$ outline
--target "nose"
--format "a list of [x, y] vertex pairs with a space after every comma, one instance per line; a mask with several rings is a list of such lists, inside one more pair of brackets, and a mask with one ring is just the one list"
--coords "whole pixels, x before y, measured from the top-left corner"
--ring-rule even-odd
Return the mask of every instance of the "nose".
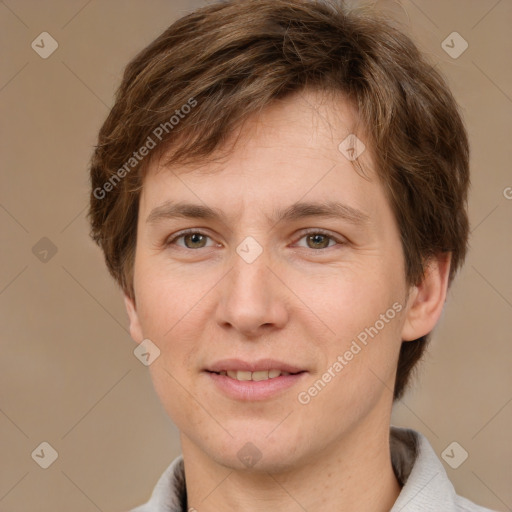
[[289, 314], [288, 307], [290, 292], [283, 283], [283, 279], [278, 279], [279, 270], [271, 268], [270, 263], [264, 252], [253, 262], [249, 263], [236, 253], [233, 257], [233, 267], [223, 280], [219, 290], [220, 298], [216, 313], [216, 321], [223, 329], [232, 328], [247, 337], [253, 338], [270, 332], [275, 329], [282, 329], [287, 323]]

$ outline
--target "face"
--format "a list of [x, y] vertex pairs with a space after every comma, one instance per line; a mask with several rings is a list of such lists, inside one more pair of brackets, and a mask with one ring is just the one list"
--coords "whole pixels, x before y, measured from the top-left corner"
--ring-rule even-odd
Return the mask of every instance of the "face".
[[[140, 202], [134, 274], [135, 302], [126, 299], [134, 341], [149, 339], [160, 349], [160, 355], [150, 366], [153, 384], [166, 410], [188, 444], [220, 464], [242, 469], [244, 450], [261, 459], [257, 468], [270, 470], [304, 464], [329, 451], [355, 432], [361, 432], [380, 421], [387, 430], [398, 354], [407, 320], [405, 269], [399, 231], [382, 186], [372, 168], [372, 158], [369, 146], [359, 157], [367, 172], [363, 178], [337, 146], [353, 131], [355, 110], [343, 100], [326, 99], [317, 93], [309, 92], [287, 98], [245, 123], [234, 152], [222, 162], [186, 168], [152, 166], [145, 177]], [[290, 375], [267, 374], [268, 370], [289, 371]], [[187, 202], [200, 208], [175, 208]]]

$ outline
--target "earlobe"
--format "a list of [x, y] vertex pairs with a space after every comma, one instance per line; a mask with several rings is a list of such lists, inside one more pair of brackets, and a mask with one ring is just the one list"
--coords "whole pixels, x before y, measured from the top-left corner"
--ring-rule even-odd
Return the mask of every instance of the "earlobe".
[[138, 315], [136, 308], [135, 301], [125, 293], [124, 296], [124, 301], [126, 309], [129, 319], [129, 324], [130, 334], [133, 340], [137, 343], [141, 343], [144, 338]]
[[431, 332], [437, 323], [442, 313], [443, 307], [446, 299], [451, 258], [451, 253], [443, 253], [434, 257], [427, 263], [424, 275], [422, 281], [411, 289], [407, 304], [405, 320], [402, 331], [402, 341], [413, 341]]

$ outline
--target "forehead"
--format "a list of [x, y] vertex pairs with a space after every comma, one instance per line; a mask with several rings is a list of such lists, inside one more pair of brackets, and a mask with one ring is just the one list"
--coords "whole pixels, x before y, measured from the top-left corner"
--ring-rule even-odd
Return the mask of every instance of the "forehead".
[[[223, 147], [205, 160], [184, 166], [177, 164], [166, 165], [166, 154], [150, 165], [144, 178], [140, 209], [148, 215], [147, 209], [162, 206], [171, 199], [185, 199], [190, 203], [202, 203], [216, 208], [220, 207], [233, 208], [250, 203], [256, 208], [264, 202], [274, 203], [273, 210], [282, 210], [279, 205], [297, 203], [302, 197], [309, 202], [322, 198], [331, 202], [338, 201], [356, 209], [361, 197], [368, 194], [368, 187], [378, 185], [376, 175], [372, 168], [371, 151], [368, 144], [355, 163], [350, 161], [339, 145], [355, 132], [361, 142], [366, 138], [363, 127], [359, 125], [356, 108], [342, 96], [312, 91], [302, 91], [275, 102], [260, 113], [250, 116], [226, 141]], [[365, 178], [356, 169], [357, 163], [364, 168]], [[226, 153], [222, 152], [227, 148], [232, 148]]]

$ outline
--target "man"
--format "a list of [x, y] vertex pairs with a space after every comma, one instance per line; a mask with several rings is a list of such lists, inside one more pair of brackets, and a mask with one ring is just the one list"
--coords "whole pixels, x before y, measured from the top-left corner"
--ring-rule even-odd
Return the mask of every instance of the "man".
[[400, 398], [443, 308], [448, 288], [466, 253], [468, 230], [466, 203], [469, 180], [467, 135], [454, 100], [441, 76], [426, 62], [408, 38], [368, 10], [349, 11], [343, 4], [298, 0], [230, 1], [209, 5], [177, 21], [128, 65], [112, 111], [102, 127], [91, 167], [91, 234], [103, 249], [109, 270], [123, 288], [132, 338], [144, 348], [157, 394], [179, 430], [183, 454], [162, 475], [149, 502], [133, 511], [322, 511], [487, 511], [456, 494], [426, 437], [414, 430], [389, 427], [392, 403]]

